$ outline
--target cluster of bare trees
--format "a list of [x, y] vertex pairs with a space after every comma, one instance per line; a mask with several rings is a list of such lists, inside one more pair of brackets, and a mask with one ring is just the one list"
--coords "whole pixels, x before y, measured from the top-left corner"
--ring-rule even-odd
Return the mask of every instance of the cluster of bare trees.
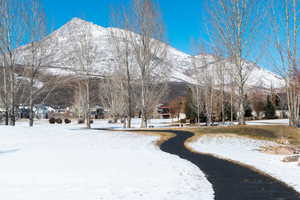
[[300, 91], [299, 78], [299, 56], [298, 52], [299, 36], [299, 14], [300, 0], [284, 0], [279, 2], [275, 1], [272, 2], [271, 12], [273, 17], [271, 21], [272, 38], [275, 38], [272, 40], [274, 51], [272, 52], [274, 63], [277, 72], [285, 81], [285, 87], [287, 96], [287, 100], [289, 115], [289, 122], [290, 126], [296, 126], [299, 122]]
[[15, 49], [23, 43], [25, 35], [23, 28], [24, 26], [24, 22], [22, 14], [23, 13], [23, 6], [17, 1], [13, 1], [1, 0], [0, 11], [0, 33], [1, 69], [1, 80], [3, 85], [1, 88], [1, 99], [3, 104], [5, 108], [5, 124], [8, 124], [10, 118], [10, 124], [13, 125], [15, 124], [15, 97], [17, 89], [18, 83], [15, 71], [16, 71], [16, 53]]
[[[15, 0], [1, 0], [0, 13], [1, 87], [1, 102], [4, 106], [6, 111], [6, 124], [15, 125], [16, 107], [21, 104], [28, 105], [30, 110], [30, 126], [33, 126], [35, 100], [46, 88], [50, 93], [58, 83], [62, 83], [58, 75], [55, 80], [47, 80], [45, 69], [59, 63], [60, 67], [67, 68], [73, 74], [72, 78], [64, 78], [76, 83], [76, 102], [79, 108], [80, 117], [86, 121], [86, 126], [90, 129], [91, 100], [96, 95], [91, 93], [93, 79], [98, 79], [98, 96], [102, 104], [115, 120], [120, 118], [126, 121], [126, 126], [131, 128], [131, 117], [140, 112], [142, 119], [141, 127], [146, 127], [149, 118], [165, 91], [169, 65], [166, 60], [167, 52], [167, 46], [164, 42], [164, 30], [159, 11], [156, 5], [150, 0], [133, 0], [130, 6], [120, 12], [116, 12], [112, 15], [114, 26], [124, 29], [122, 30], [112, 28], [108, 37], [112, 48], [113, 60], [107, 72], [96, 73], [102, 70], [97, 68], [97, 60], [100, 56], [97, 48], [99, 45], [94, 39], [92, 27], [89, 23], [82, 23], [77, 31], [69, 34], [71, 45], [66, 50], [61, 42], [49, 40], [56, 37], [46, 37], [47, 29], [45, 13], [40, 0], [31, 0], [26, 2]], [[59, 48], [63, 58], [53, 56]]]
[[[205, 54], [204, 50], [200, 55], [191, 57], [192, 61], [192, 68], [189, 74], [194, 78], [195, 82], [189, 85], [193, 98], [193, 103], [195, 107], [197, 115], [197, 122], [201, 122], [201, 116], [205, 115], [207, 125], [212, 125], [215, 120], [222, 121], [223, 123], [227, 120], [233, 121], [233, 101], [232, 97], [233, 93], [231, 90], [232, 85], [230, 80], [227, 79], [230, 77], [228, 69], [228, 64], [224, 58], [218, 56], [217, 54], [213, 55]], [[228, 107], [231, 109], [230, 114], [230, 118], [227, 116], [225, 116], [225, 104], [230, 105], [226, 107]], [[219, 117], [216, 120], [216, 116], [221, 116]]]
[[[167, 45], [162, 42], [164, 39], [164, 29], [161, 17], [157, 6], [150, 0], [133, 0], [131, 4], [128, 8], [119, 8], [112, 13], [113, 25], [119, 28], [112, 28], [110, 32], [110, 38], [115, 56], [111, 77], [103, 87], [109, 87], [106, 90], [108, 95], [104, 95], [105, 99], [108, 104], [108, 109], [112, 111], [114, 117], [121, 116], [127, 118], [127, 127], [131, 127], [131, 118], [136, 111], [140, 112], [142, 120], [141, 127], [147, 127], [149, 118], [155, 109], [166, 90], [167, 79], [169, 72], [169, 65], [166, 59], [167, 55]], [[117, 105], [123, 107], [118, 109]], [[123, 30], [117, 29], [122, 28]]]
[[13, 0], [0, 0], [0, 59], [1, 63], [0, 68], [1, 81], [0, 88], [0, 95], [1, 105], [4, 105], [5, 111], [5, 124], [15, 125], [16, 117], [16, 110], [18, 105], [28, 105], [29, 109], [29, 125], [33, 127], [34, 111], [34, 103], [41, 93], [46, 90], [51, 91], [55, 86], [59, 78], [57, 77], [47, 77], [43, 72], [43, 68], [50, 65], [53, 53], [49, 47], [49, 44], [42, 41], [47, 32], [46, 18], [44, 10], [40, 1], [38, 0], [23, 1]]
[[[209, 125], [210, 124], [213, 111], [212, 107], [217, 107], [220, 103], [223, 123], [225, 121], [224, 117], [225, 109], [224, 105], [226, 96], [227, 105], [230, 101], [231, 122], [233, 119], [233, 108], [237, 110], [239, 124], [245, 124], [245, 109], [247, 102], [247, 95], [250, 91], [248, 82], [257, 61], [263, 57], [268, 50], [272, 54], [274, 62], [272, 65], [285, 81], [286, 85], [287, 102], [289, 114], [290, 125], [294, 126], [299, 123], [300, 87], [299, 82], [299, 56], [297, 53], [299, 40], [298, 36], [299, 32], [299, 21], [298, 17], [300, 4], [299, 0], [266, 1], [252, 0], [208, 0], [208, 15], [206, 20], [209, 32], [209, 44], [210, 48], [209, 53], [214, 55], [214, 59], [207, 60], [205, 56], [195, 56], [192, 58], [193, 68], [193, 74], [195, 82], [191, 87], [199, 119], [200, 112], [206, 112], [206, 117]], [[254, 106], [258, 110], [262, 110], [256, 102]], [[271, 57], [268, 58], [270, 64]]]
[[[168, 59], [168, 46], [165, 42], [165, 32], [160, 12], [156, 4], [151, 0], [133, 0], [125, 7], [115, 8], [112, 12], [112, 24], [114, 28], [110, 28], [108, 37], [113, 59], [105, 72], [98, 73], [101, 69], [97, 66], [99, 57], [98, 43], [94, 40], [93, 27], [87, 23], [81, 23], [82, 27], [70, 35], [70, 49], [65, 49], [60, 45], [59, 41], [45, 40], [47, 29], [45, 13], [40, 0], [21, 1], [17, 0], [0, 0], [0, 99], [5, 111], [5, 124], [15, 125], [16, 111], [17, 105], [24, 104], [29, 106], [30, 111], [29, 124], [33, 126], [34, 112], [34, 105], [38, 96], [46, 90], [50, 93], [62, 80], [58, 77], [49, 78], [43, 69], [50, 66], [55, 62], [59, 62], [64, 67], [69, 66], [74, 75], [70, 79], [76, 82], [76, 102], [80, 108], [80, 117], [86, 121], [86, 126], [90, 129], [92, 99], [96, 95], [91, 93], [94, 81], [92, 80], [97, 79], [97, 98], [102, 105], [110, 114], [114, 121], [121, 119], [126, 127], [131, 127], [131, 118], [138, 113], [141, 117], [141, 127], [147, 127], [149, 119], [167, 89], [167, 83], [169, 79], [171, 63]], [[216, 114], [222, 117], [220, 121], [224, 122], [229, 119], [233, 122], [235, 109], [240, 124], [245, 124], [245, 110], [249, 100], [249, 89], [247, 84], [256, 62], [266, 50], [265, 46], [274, 46], [271, 51], [276, 69], [285, 81], [285, 88], [287, 96], [287, 104], [291, 127], [299, 124], [300, 89], [298, 44], [299, 24], [298, 14], [300, 4], [299, 0], [287, 0], [266, 2], [258, 0], [208, 0], [207, 24], [209, 32], [209, 48], [201, 48], [200, 55], [191, 57], [192, 68], [188, 72], [195, 82], [189, 84], [193, 95], [192, 99], [199, 123], [201, 115], [205, 115], [208, 125], [212, 125]], [[61, 55], [66, 59], [58, 61], [52, 58], [57, 48], [66, 53]], [[259, 114], [262, 109], [258, 101], [253, 100], [253, 108]], [[269, 30], [268, 37], [262, 36]], [[230, 117], [225, 116], [225, 112], [230, 113]], [[56, 49], [48, 46], [56, 46]]]
[[253, 69], [254, 65], [245, 61], [249, 60], [253, 60], [253, 52], [259, 40], [260, 35], [261, 21], [265, 16], [264, 4], [262, 1], [252, 0], [220, 0], [216, 1], [210, 1], [211, 7], [209, 11], [211, 27], [213, 31], [211, 35], [213, 42], [213, 47], [220, 56], [227, 59], [231, 67], [226, 69], [232, 79], [233, 83], [236, 87], [237, 93], [239, 119], [239, 124], [245, 124], [245, 106], [246, 84]]

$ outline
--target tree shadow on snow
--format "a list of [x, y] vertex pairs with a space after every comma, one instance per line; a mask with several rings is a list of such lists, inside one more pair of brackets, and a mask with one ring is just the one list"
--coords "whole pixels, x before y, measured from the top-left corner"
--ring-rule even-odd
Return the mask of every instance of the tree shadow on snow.
[[16, 147], [16, 149], [2, 150], [0, 150], [0, 155], [10, 153], [14, 153], [19, 151], [21, 149], [17, 149]]

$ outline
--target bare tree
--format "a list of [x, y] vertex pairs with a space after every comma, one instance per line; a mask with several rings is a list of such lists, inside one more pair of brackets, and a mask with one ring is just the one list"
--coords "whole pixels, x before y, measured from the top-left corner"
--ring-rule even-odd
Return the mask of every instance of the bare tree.
[[193, 103], [196, 107], [197, 118], [197, 122], [200, 123], [200, 113], [204, 111], [205, 105], [203, 99], [203, 75], [202, 73], [203, 69], [202, 67], [204, 66], [199, 66], [199, 61], [198, 61], [196, 56], [192, 56], [192, 64], [191, 77], [192, 75], [196, 83], [189, 84], [189, 86], [192, 92], [192, 97]]
[[264, 111], [266, 98], [267, 95], [265, 94], [264, 93], [261, 89], [256, 87], [256, 88], [253, 89], [249, 96], [250, 97], [249, 100], [251, 103], [254, 111], [255, 111], [257, 119], [261, 119], [262, 112]]
[[245, 124], [245, 116], [244, 118], [245, 110], [245, 105], [246, 83], [254, 67], [255, 66], [245, 61], [253, 57], [253, 50], [257, 43], [256, 39], [259, 37], [259, 27], [261, 20], [265, 13], [261, 6], [263, 5], [263, 1], [255, 0], [209, 0], [210, 6], [209, 10], [212, 29], [212, 39], [219, 47], [231, 63], [231, 68], [230, 73], [234, 80], [237, 87], [239, 116], [239, 124]]
[[[127, 108], [128, 110], [126, 99], [127, 101], [126, 95], [127, 91], [123, 81], [120, 81], [121, 77], [120, 78], [120, 73], [116, 72], [115, 72], [109, 77], [107, 77], [103, 80], [99, 82], [99, 93], [101, 102], [104, 107], [109, 113], [112, 118], [114, 123], [116, 123], [118, 119], [123, 119], [128, 112]], [[123, 75], [121, 71], [121, 76]], [[124, 124], [125, 126], [125, 121]]]
[[4, 95], [4, 102], [6, 109], [6, 124], [8, 124], [8, 117], [9, 115], [11, 125], [15, 126], [16, 110], [16, 94], [22, 80], [18, 79], [17, 74], [17, 55], [18, 53], [17, 48], [24, 44], [25, 39], [24, 22], [24, 2], [16, 0], [1, 0], [0, 11], [0, 53], [2, 57], [3, 74], [4, 76], [3, 80], [4, 85], [3, 89]]
[[194, 104], [196, 105], [198, 122], [200, 122], [200, 117], [201, 113], [205, 113], [207, 121], [207, 125], [212, 125], [213, 119], [215, 99], [216, 89], [216, 75], [215, 62], [214, 57], [205, 53], [207, 51], [202, 47], [198, 56], [192, 56], [192, 67], [190, 71], [190, 75], [196, 82], [189, 85], [193, 94]]
[[[226, 64], [226, 60], [224, 60], [221, 53], [216, 50], [215, 49], [214, 58], [214, 62], [216, 66], [216, 85], [220, 87], [217, 88], [219, 89], [221, 110], [221, 120], [224, 125], [225, 121], [225, 90], [227, 75]], [[228, 81], [227, 82], [228, 84]]]
[[215, 75], [214, 66], [213, 68], [207, 59], [205, 54], [201, 59], [202, 65], [203, 82], [204, 98], [206, 115], [207, 121], [207, 125], [209, 126], [213, 124], [214, 105], [215, 87], [216, 87], [215, 80], [216, 79]]
[[[23, 56], [23, 64], [25, 65], [26, 77], [29, 78], [29, 126], [33, 126], [34, 118], [34, 110], [33, 112], [34, 104], [34, 97], [37, 92], [35, 88], [42, 89], [44, 84], [39, 81], [38, 77], [40, 74], [41, 68], [46, 65], [45, 61], [47, 60], [46, 57], [49, 52], [49, 46], [41, 41], [46, 35], [46, 30], [45, 13], [39, 0], [32, 0], [27, 3], [27, 7], [25, 15], [24, 13], [26, 29], [29, 41], [26, 47], [28, 50], [28, 54]], [[37, 86], [39, 83], [43, 85]]]
[[[123, 85], [125, 92], [120, 93], [126, 95], [121, 99], [125, 99], [123, 103], [119, 102], [119, 104], [125, 103], [126, 108], [127, 112], [125, 117], [127, 118], [127, 128], [131, 128], [131, 118], [133, 114], [133, 109], [132, 111], [133, 104], [132, 83], [134, 67], [133, 51], [133, 47], [130, 39], [132, 33], [128, 31], [130, 27], [129, 23], [129, 19], [125, 8], [119, 8], [112, 12], [112, 17], [113, 21], [112, 25], [119, 28], [111, 28], [110, 31], [110, 39], [113, 49], [114, 55], [113, 74], [119, 74], [118, 79], [114, 79], [114, 81], [120, 81], [119, 85]], [[121, 28], [124, 30], [118, 29]]]
[[164, 38], [164, 29], [160, 14], [155, 4], [150, 0], [133, 0], [132, 10], [132, 14], [130, 17], [130, 30], [138, 34], [131, 34], [131, 40], [133, 47], [134, 54], [133, 55], [138, 67], [138, 80], [140, 84], [140, 108], [142, 115], [142, 120], [141, 127], [147, 127], [147, 124], [149, 115], [156, 105], [155, 105], [163, 95], [166, 90], [166, 79], [168, 75], [168, 64], [166, 63], [167, 49], [168, 48], [166, 44], [161, 42]]
[[95, 76], [96, 72], [95, 64], [97, 56], [98, 56], [97, 51], [97, 45], [93, 39], [92, 30], [93, 28], [91, 24], [83, 22], [80, 28], [75, 32], [71, 33], [71, 47], [70, 51], [66, 51], [69, 55], [68, 54], [69, 59], [62, 62], [65, 66], [70, 66], [75, 75], [78, 79], [81, 86], [78, 88], [81, 88], [81, 96], [83, 100], [84, 120], [85, 118], [87, 128], [91, 127], [90, 121], [91, 93], [90, 95], [91, 83], [91, 77]]
[[272, 51], [275, 66], [277, 71], [285, 81], [286, 86], [287, 102], [289, 114], [289, 126], [296, 126], [299, 122], [300, 91], [299, 76], [298, 77], [299, 69], [299, 57], [298, 53], [299, 35], [299, 16], [298, 18], [300, 2], [299, 0], [284, 0], [279, 2], [277, 1], [273, 1], [271, 26], [272, 28], [273, 43], [276, 50], [276, 52]]

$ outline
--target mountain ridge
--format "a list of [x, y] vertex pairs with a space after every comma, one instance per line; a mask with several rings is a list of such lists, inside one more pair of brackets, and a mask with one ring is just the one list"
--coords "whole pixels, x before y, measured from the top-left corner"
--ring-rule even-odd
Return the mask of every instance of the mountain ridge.
[[[98, 55], [95, 68], [104, 72], [108, 70], [114, 59], [113, 53], [114, 55], [113, 49], [109, 41], [110, 31], [112, 30], [128, 31], [119, 28], [111, 27], [103, 27], [76, 17], [74, 17], [68, 22], [44, 38], [43, 42], [50, 41], [48, 46], [56, 53], [53, 57], [55, 61], [53, 65], [58, 68], [66, 65], [68, 57], [64, 56], [72, 51], [72, 41], [79, 31], [88, 31], [86, 30], [81, 30], [87, 27], [90, 32], [97, 47], [97, 53]], [[195, 79], [189, 74], [187, 72], [192, 70], [192, 56], [173, 47], [168, 45], [167, 61], [171, 63], [172, 68], [170, 81], [176, 81], [190, 83], [195, 83]], [[279, 88], [283, 86], [283, 82], [278, 75], [257, 65], [252, 63], [254, 66], [252, 71], [246, 84], [250, 86], [257, 86], [266, 88], [275, 87]], [[214, 57], [212, 54], [208, 54], [206, 55], [198, 55], [196, 59], [206, 59], [205, 56]], [[53, 38], [60, 43], [60, 45], [52, 44], [50, 43]], [[59, 69], [55, 71], [58, 73]], [[62, 69], [61, 73], [64, 73]]]

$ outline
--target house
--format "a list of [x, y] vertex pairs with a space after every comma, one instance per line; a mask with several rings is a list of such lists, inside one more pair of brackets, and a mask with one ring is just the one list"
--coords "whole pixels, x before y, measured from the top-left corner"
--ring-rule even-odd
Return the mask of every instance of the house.
[[104, 119], [105, 117], [105, 112], [104, 108], [98, 105], [94, 106], [96, 107], [91, 108], [91, 117], [95, 119]]
[[43, 104], [38, 104], [40, 105], [36, 105], [34, 108], [34, 111], [36, 118], [41, 119], [48, 119], [49, 117], [49, 113], [57, 111], [55, 109], [50, 106]]
[[160, 104], [162, 105], [158, 105], [157, 110], [158, 114], [159, 114], [161, 119], [169, 119], [171, 117], [170, 108], [167, 106]]

